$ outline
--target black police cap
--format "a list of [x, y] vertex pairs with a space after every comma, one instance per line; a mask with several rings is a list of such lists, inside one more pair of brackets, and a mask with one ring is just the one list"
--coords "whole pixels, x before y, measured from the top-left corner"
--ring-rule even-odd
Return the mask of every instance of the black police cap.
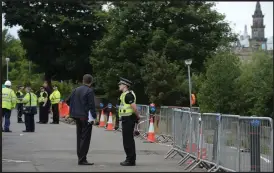
[[120, 83], [119, 81], [118, 85], [123, 84], [129, 86], [133, 85], [132, 84], [132, 82], [130, 80], [120, 77]]

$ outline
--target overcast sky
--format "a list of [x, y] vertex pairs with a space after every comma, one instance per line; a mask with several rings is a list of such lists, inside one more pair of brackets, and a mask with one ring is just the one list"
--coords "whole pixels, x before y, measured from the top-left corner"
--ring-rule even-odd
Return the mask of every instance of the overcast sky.
[[[226, 15], [226, 20], [229, 21], [232, 28], [234, 32], [239, 33], [244, 31], [244, 26], [247, 25], [248, 33], [250, 36], [251, 34], [252, 16], [254, 12], [256, 4], [255, 0], [254, 2], [217, 2], [216, 7], [215, 7], [217, 11]], [[273, 2], [260, 2], [262, 11], [265, 16], [264, 19], [264, 24], [266, 25], [265, 32], [265, 37], [268, 38], [273, 36]], [[18, 38], [18, 36], [17, 32], [19, 28], [20, 27], [12, 27], [9, 32], [13, 35]], [[3, 16], [2, 18], [2, 26], [4, 21]]]

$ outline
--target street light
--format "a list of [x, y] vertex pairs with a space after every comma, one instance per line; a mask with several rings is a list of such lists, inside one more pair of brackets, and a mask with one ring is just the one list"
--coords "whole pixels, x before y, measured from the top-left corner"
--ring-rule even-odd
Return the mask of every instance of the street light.
[[[190, 70], [190, 66], [192, 63], [192, 59], [189, 59], [185, 60], [185, 63], [188, 67], [188, 74], [189, 88], [189, 92], [190, 106], [189, 105], [190, 109], [190, 120], [189, 124], [190, 122], [190, 127], [192, 127], [192, 108], [191, 93], [191, 81]], [[191, 135], [189, 143], [192, 144], [192, 139], [193, 141], [192, 136], [192, 132], [190, 129], [190, 137]], [[190, 151], [192, 151], [192, 145], [190, 145]]]
[[10, 58], [6, 58], [5, 61], [6, 59], [7, 67], [7, 81], [8, 79], [8, 63], [10, 60]]
[[191, 87], [192, 89], [191, 82], [190, 70], [190, 66], [192, 63], [192, 59], [188, 59], [184, 61], [186, 62], [185, 63], [188, 67], [188, 74], [189, 88], [189, 92], [190, 106], [190, 112], [192, 108], [191, 93]]

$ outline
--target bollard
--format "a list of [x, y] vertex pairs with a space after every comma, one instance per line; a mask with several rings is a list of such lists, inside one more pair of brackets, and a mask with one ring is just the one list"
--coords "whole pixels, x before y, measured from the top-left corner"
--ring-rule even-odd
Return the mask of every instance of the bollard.
[[250, 123], [250, 154], [251, 168], [251, 172], [260, 172], [260, 121], [258, 120], [252, 120]]

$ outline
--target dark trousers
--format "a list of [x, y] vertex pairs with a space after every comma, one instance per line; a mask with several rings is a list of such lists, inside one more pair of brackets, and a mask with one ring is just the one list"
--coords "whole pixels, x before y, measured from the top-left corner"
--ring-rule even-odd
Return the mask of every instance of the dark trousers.
[[34, 114], [28, 114], [30, 113], [26, 114], [25, 115], [25, 121], [26, 131], [33, 132], [35, 131], [35, 125]]
[[10, 126], [10, 122], [11, 110], [4, 108], [2, 108], [2, 114], [3, 112], [2, 117], [2, 123], [3, 121], [3, 117], [5, 119], [4, 124], [4, 130], [7, 131], [8, 131]]
[[115, 129], [118, 129], [119, 127], [119, 111], [116, 111], [116, 116], [115, 114], [116, 119], [115, 124]]
[[59, 124], [59, 110], [58, 103], [56, 104], [52, 104], [52, 108], [53, 118], [53, 123]]
[[88, 123], [87, 119], [83, 120], [78, 118], [76, 118], [76, 125], [77, 143], [77, 150], [78, 162], [82, 162], [87, 160], [87, 154], [89, 150], [90, 143], [92, 130], [92, 125]]
[[17, 106], [17, 121], [20, 122], [22, 121], [23, 109], [23, 104], [22, 103], [18, 103]]
[[135, 119], [134, 121], [133, 116], [124, 116], [126, 117], [122, 117], [122, 130], [123, 142], [124, 150], [126, 154], [126, 160], [130, 162], [135, 162], [136, 158], [136, 155], [135, 142], [133, 134], [135, 125]]
[[43, 103], [39, 103], [39, 122], [44, 123], [48, 123], [49, 116], [48, 113], [48, 107], [46, 106], [42, 106], [45, 104]]

